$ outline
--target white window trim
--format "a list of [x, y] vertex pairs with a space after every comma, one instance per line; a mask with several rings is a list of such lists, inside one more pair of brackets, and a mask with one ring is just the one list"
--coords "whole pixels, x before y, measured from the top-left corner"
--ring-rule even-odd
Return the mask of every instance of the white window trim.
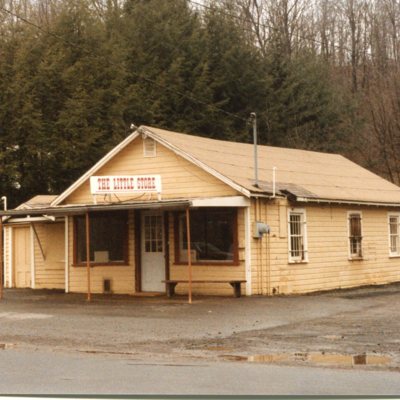
[[[349, 210], [351, 211], [347, 211], [347, 238], [348, 258], [350, 260], [363, 260], [364, 258], [364, 245], [363, 240], [364, 242], [363, 225], [363, 220], [362, 211], [356, 210]], [[350, 245], [350, 215], [353, 215], [351, 214], [356, 214], [360, 216], [361, 224], [361, 257], [352, 255], [351, 251], [350, 250], [351, 246]]]
[[[291, 264], [300, 264], [309, 262], [308, 251], [308, 243], [307, 226], [307, 222], [306, 209], [302, 208], [289, 208], [287, 213], [287, 217], [288, 235], [287, 234], [288, 242], [288, 262]], [[303, 223], [303, 233], [304, 255], [304, 259], [293, 258], [291, 255], [291, 240], [290, 219], [290, 215], [291, 213], [299, 214], [303, 215], [302, 225]]]
[[[392, 258], [400, 257], [400, 212], [388, 212], [387, 218], [388, 228], [388, 245], [389, 257]], [[391, 242], [390, 223], [390, 218], [393, 217], [397, 217], [398, 219], [398, 223], [399, 227], [398, 227], [399, 247], [397, 251], [398, 252], [392, 252], [391, 249]]]

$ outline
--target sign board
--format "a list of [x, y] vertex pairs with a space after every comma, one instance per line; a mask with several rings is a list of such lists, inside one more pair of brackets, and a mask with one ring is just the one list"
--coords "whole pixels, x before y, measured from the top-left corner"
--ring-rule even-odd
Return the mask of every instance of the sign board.
[[96, 195], [100, 194], [137, 193], [161, 193], [161, 175], [140, 175], [136, 176], [130, 175], [128, 176], [94, 176], [90, 177], [90, 182], [91, 194]]

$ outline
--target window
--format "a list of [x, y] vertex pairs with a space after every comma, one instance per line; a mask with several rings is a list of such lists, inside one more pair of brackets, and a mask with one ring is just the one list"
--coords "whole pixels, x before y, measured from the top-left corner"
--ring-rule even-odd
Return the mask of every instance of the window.
[[162, 235], [163, 231], [163, 219], [161, 215], [144, 215], [144, 235], [145, 253], [163, 252], [163, 239]]
[[147, 137], [143, 139], [143, 153], [144, 157], [156, 157], [156, 143], [154, 139]]
[[[203, 209], [199, 210], [190, 210], [191, 257], [192, 262], [202, 264], [206, 263], [210, 264], [233, 264], [237, 263], [237, 237], [236, 210], [226, 209]], [[175, 233], [176, 241], [175, 245], [177, 262], [183, 263], [187, 263], [187, 244], [186, 215], [182, 213], [177, 216]]]
[[398, 214], [392, 214], [388, 216], [389, 220], [389, 255], [392, 256], [400, 256], [400, 231], [399, 227], [400, 221], [400, 215]]
[[[127, 264], [127, 251], [128, 235], [127, 226], [128, 216], [126, 212], [112, 212], [102, 213], [98, 212], [90, 214], [90, 262], [94, 264]], [[81, 264], [86, 263], [86, 225], [85, 216], [74, 217], [75, 237], [74, 247], [75, 251], [75, 264]]]
[[306, 217], [305, 210], [294, 209], [289, 211], [288, 220], [289, 242], [289, 262], [304, 262], [308, 261], [307, 247], [306, 226]]
[[362, 253], [362, 237], [361, 212], [349, 212], [348, 216], [349, 232], [349, 248], [350, 258], [353, 259], [362, 258], [363, 254]]

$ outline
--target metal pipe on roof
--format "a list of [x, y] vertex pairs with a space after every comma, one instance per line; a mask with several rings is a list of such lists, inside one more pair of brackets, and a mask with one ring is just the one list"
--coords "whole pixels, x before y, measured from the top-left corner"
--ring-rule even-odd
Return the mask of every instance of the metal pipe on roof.
[[258, 174], [258, 159], [257, 138], [257, 117], [255, 112], [252, 112], [250, 115], [253, 125], [253, 134], [254, 154], [254, 173], [255, 181], [254, 185], [255, 187], [259, 187]]
[[275, 198], [276, 196], [276, 172], [277, 168], [275, 165], [273, 168], [272, 185], [272, 198]]
[[4, 207], [4, 211], [7, 211], [7, 198], [6, 196], [2, 196], [1, 199], [3, 202]]

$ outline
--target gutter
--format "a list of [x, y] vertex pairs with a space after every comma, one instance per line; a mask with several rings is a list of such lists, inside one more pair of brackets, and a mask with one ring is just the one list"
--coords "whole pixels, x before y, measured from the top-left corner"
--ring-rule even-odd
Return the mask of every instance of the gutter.
[[368, 202], [359, 201], [345, 200], [340, 200], [322, 199], [318, 199], [302, 197], [293, 196], [295, 202], [296, 201], [306, 203], [311, 203], [334, 204], [344, 204], [364, 206], [388, 207], [395, 207], [400, 208], [400, 202], [398, 203], [390, 203]]

